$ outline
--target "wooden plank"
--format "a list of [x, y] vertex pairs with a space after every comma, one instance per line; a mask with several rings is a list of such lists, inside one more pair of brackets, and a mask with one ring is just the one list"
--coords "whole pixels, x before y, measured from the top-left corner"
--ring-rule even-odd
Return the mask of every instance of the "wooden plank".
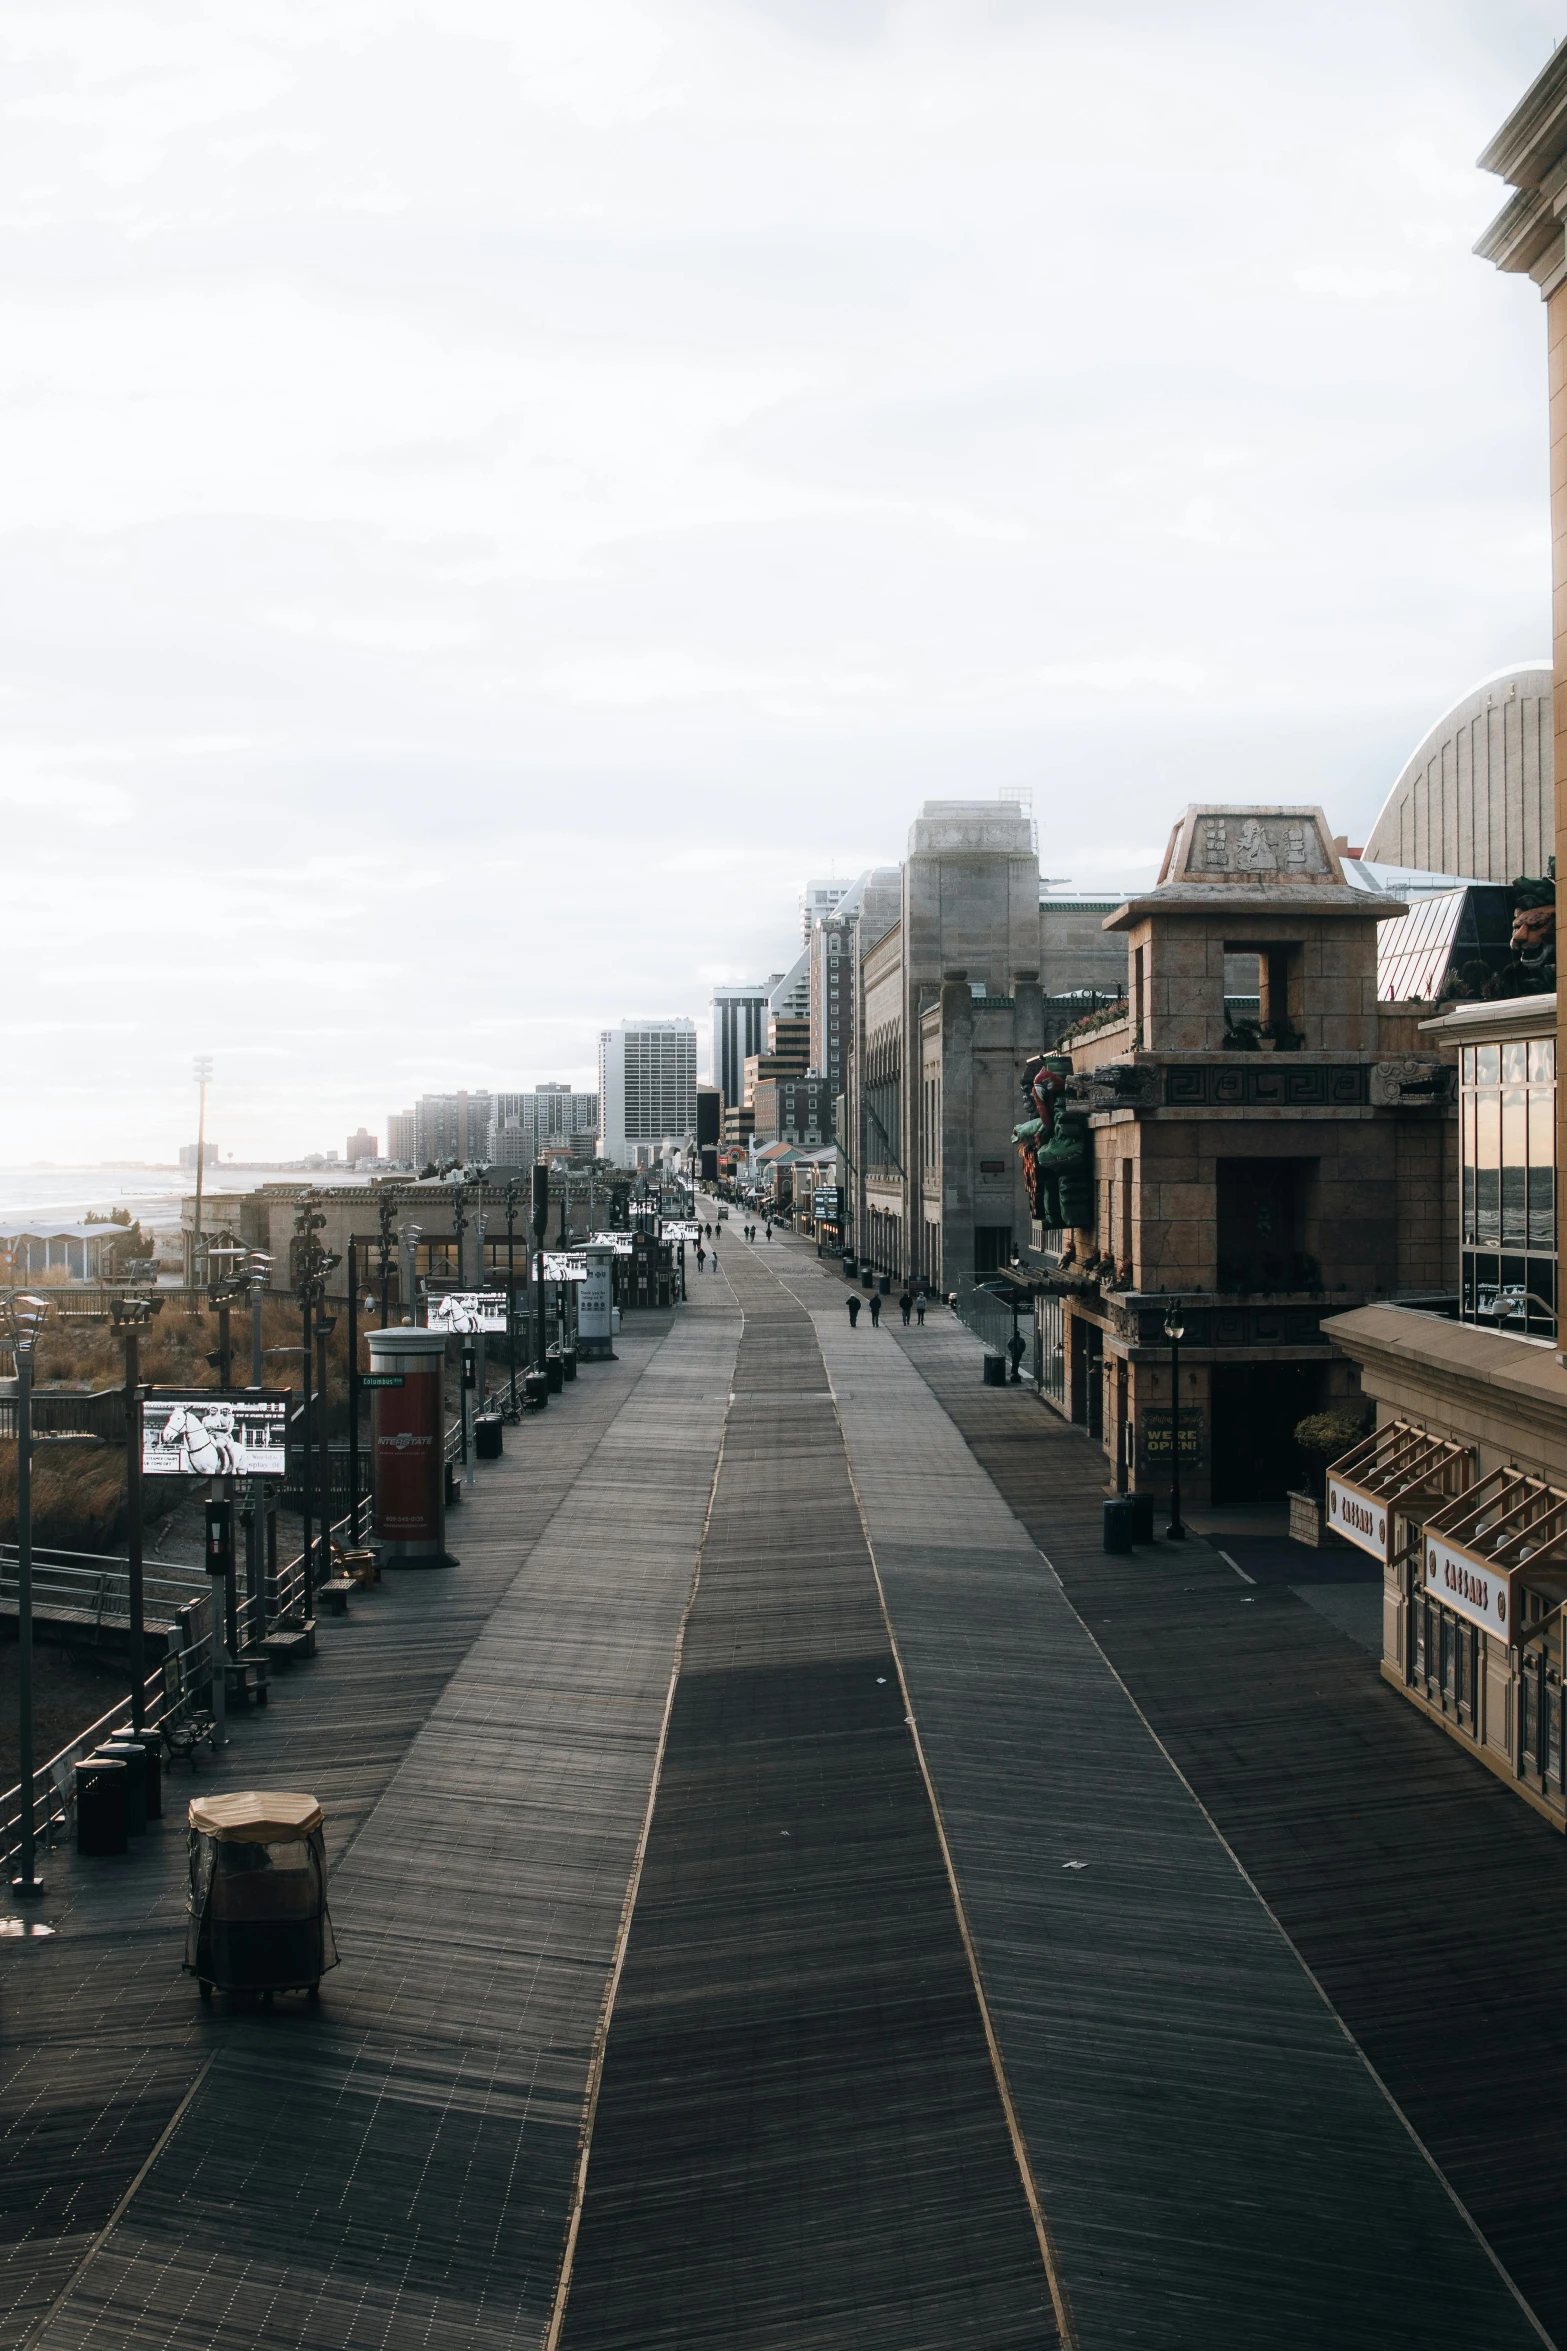
[[[1297, 2351], [1415, 2342], [1452, 2351], [1535, 2342], [1527, 2320], [1252, 1889], [1143, 1724], [1100, 1650], [1104, 1568], [1115, 1567], [1127, 1612], [1151, 1607], [1150, 1581], [1222, 1577], [1225, 1609], [1249, 1622], [1259, 1611], [1211, 1551], [1164, 1566], [1087, 1555], [1088, 1530], [1097, 1543], [1101, 1475], [1088, 1447], [1067, 1431], [1050, 1503], [1052, 1558], [1068, 1525], [1082, 1529], [1084, 1623], [953, 1424], [997, 1429], [1004, 1461], [1026, 1464], [1056, 1443], [1053, 1425], [1031, 1399], [980, 1385], [980, 1347], [945, 1318], [916, 1333], [850, 1334], [828, 1286], [791, 1251], [794, 1287], [820, 1300], [817, 1320], [1012, 2083], [1083, 2342], [1109, 2346], [1264, 2343]], [[1182, 1660], [1193, 1715], [1223, 1703], [1210, 1663], [1193, 1647]], [[943, 1403], [913, 1367], [930, 1363]], [[1286, 1594], [1291, 1617], [1317, 1623]]]
[[653, 2344], [763, 2351], [941, 2351], [966, 2340], [997, 2350], [1057, 2341], [1048, 2284], [1003, 2113], [811, 1324], [746, 1254], [731, 1249], [724, 1267], [747, 1312], [722, 1463], [671, 1721], [662, 1781], [609, 2042], [564, 2335], [565, 2351], [625, 2351]]
[[50, 1862], [52, 1941], [14, 1947], [11, 2072], [0, 2164], [10, 2216], [7, 2342], [13, 2342], [67, 2280], [209, 2055], [213, 2065], [109, 2240], [35, 2339], [47, 2347], [517, 2343], [550, 2304], [562, 2239], [586, 2059], [642, 1809], [675, 1626], [689, 1586], [722, 1415], [736, 1330], [732, 1317], [691, 1318], [676, 1332], [654, 1316], [486, 1469], [463, 1514], [459, 1569], [392, 1571], [344, 1629], [322, 1627], [322, 1657], [275, 1688], [271, 1708], [234, 1725], [233, 1749], [199, 1785], [305, 1784], [325, 1803], [342, 1970], [327, 1979], [321, 2010], [200, 2007], [180, 1961], [184, 1826], [173, 1814], [125, 1863]]

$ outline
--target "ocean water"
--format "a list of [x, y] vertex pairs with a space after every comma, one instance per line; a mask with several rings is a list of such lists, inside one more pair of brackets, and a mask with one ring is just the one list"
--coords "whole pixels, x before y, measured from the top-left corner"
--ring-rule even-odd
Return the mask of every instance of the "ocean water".
[[[108, 1165], [91, 1168], [33, 1167], [0, 1167], [0, 1221], [9, 1224], [33, 1216], [80, 1222], [91, 1210], [101, 1214], [121, 1206], [150, 1226], [178, 1224], [180, 1200], [194, 1192], [194, 1171], [176, 1168]], [[281, 1180], [338, 1184], [367, 1183], [370, 1179], [339, 1166], [315, 1170], [282, 1170], [225, 1163], [206, 1171], [203, 1190], [208, 1194], [252, 1190], [262, 1183]]]

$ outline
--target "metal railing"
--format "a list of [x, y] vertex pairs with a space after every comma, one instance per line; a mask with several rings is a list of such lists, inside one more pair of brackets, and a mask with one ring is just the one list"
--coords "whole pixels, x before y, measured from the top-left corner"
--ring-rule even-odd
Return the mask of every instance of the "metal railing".
[[970, 1276], [959, 1276], [954, 1309], [958, 1318], [996, 1353], [1006, 1357], [1014, 1326], [1013, 1312], [993, 1293], [980, 1288]]
[[[125, 1443], [125, 1399], [123, 1387], [83, 1394], [62, 1394], [34, 1389], [32, 1397], [32, 1423], [35, 1439], [74, 1434], [96, 1437], [107, 1443]], [[18, 1406], [15, 1397], [0, 1398], [0, 1439], [16, 1440], [18, 1433]]]

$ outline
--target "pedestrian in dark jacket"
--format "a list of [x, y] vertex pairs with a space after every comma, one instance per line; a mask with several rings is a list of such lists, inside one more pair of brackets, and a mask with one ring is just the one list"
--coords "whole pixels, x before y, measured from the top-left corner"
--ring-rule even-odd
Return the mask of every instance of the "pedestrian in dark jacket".
[[869, 1300], [871, 1320], [873, 1327], [879, 1327], [881, 1311], [881, 1302], [879, 1293], [873, 1292]]
[[857, 1327], [861, 1304], [860, 1297], [851, 1293], [846, 1300], [851, 1329]]
[[922, 1292], [915, 1301], [915, 1307], [917, 1327], [923, 1328], [925, 1320], [926, 1306], [926, 1297]]
[[904, 1327], [909, 1327], [913, 1302], [911, 1293], [906, 1289], [899, 1297], [899, 1306]]

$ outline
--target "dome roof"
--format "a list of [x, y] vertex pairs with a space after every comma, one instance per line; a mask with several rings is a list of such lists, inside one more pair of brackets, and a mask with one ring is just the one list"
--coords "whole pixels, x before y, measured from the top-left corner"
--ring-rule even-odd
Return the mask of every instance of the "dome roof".
[[1366, 841], [1364, 855], [1369, 861], [1505, 883], [1523, 874], [1543, 874], [1554, 845], [1552, 668], [1548, 662], [1532, 662], [1496, 673], [1474, 686], [1437, 721], [1404, 765]]

